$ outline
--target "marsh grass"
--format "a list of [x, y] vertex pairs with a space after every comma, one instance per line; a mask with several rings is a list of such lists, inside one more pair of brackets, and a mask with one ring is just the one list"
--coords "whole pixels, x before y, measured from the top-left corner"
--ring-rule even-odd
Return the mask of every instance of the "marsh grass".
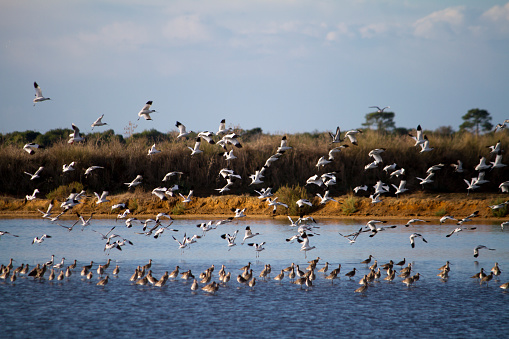
[[343, 214], [347, 216], [349, 216], [353, 214], [358, 211], [357, 204], [359, 199], [353, 195], [349, 195], [348, 197], [343, 200], [341, 209]]

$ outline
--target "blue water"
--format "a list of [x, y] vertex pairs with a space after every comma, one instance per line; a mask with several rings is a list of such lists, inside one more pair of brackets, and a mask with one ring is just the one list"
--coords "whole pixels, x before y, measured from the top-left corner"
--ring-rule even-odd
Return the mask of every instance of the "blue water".
[[[38, 219], [0, 219], [0, 230], [17, 234], [18, 238], [6, 235], [0, 238], [0, 263], [7, 264], [11, 257], [15, 259], [14, 267], [26, 262], [31, 266], [48, 261], [54, 253], [56, 263], [65, 256], [67, 265], [77, 258], [78, 266], [70, 278], [60, 282], [20, 277], [14, 282], [0, 280], [0, 308], [2, 337], [28, 338], [37, 337], [91, 337], [100, 336], [123, 337], [250, 337], [271, 336], [287, 337], [376, 336], [457, 337], [506, 336], [509, 331], [509, 294], [498, 287], [509, 280], [509, 232], [501, 230], [499, 223], [467, 225], [478, 229], [461, 232], [449, 238], [444, 236], [456, 226], [450, 224], [441, 226], [431, 223], [405, 227], [402, 220], [397, 228], [381, 232], [371, 239], [365, 232], [351, 245], [339, 235], [355, 231], [368, 220], [348, 221], [319, 220], [317, 234], [309, 242], [317, 248], [305, 254], [298, 243], [288, 243], [284, 240], [297, 232], [284, 220], [261, 220], [243, 219], [211, 231], [182, 253], [171, 235], [181, 240], [185, 232], [190, 235], [203, 233], [195, 225], [206, 220], [177, 220], [172, 225], [178, 232], [165, 231], [160, 239], [138, 234], [142, 230], [140, 224], [128, 230], [121, 221], [95, 220], [83, 232], [78, 226], [71, 232], [50, 222]], [[223, 263], [232, 274], [232, 280], [213, 295], [201, 291], [191, 292], [191, 283], [182, 280], [170, 281], [162, 288], [134, 285], [129, 279], [136, 266], [147, 264], [149, 259], [153, 259], [152, 272], [156, 278], [180, 265], [182, 272], [189, 269], [196, 275], [215, 264], [214, 279]], [[272, 278], [293, 262], [305, 269], [307, 261], [320, 256], [319, 268], [328, 260], [330, 270], [342, 264], [342, 271], [333, 285], [319, 272], [311, 289], [301, 288], [285, 278], [281, 284], [271, 279], [263, 281], [259, 278], [253, 290], [239, 285], [235, 278], [241, 272], [239, 268], [251, 262], [256, 277], [266, 264], [272, 264]], [[354, 292], [362, 275], [368, 273], [367, 265], [360, 264], [371, 253], [380, 264], [405, 259], [414, 264], [413, 273], [421, 273], [421, 279], [408, 289], [397, 276], [393, 283], [385, 281], [376, 282], [362, 295]], [[95, 286], [98, 279], [94, 265], [92, 282], [79, 276], [81, 266], [93, 262], [103, 264], [109, 258], [113, 259], [109, 269], [110, 281], [105, 287]], [[104, 233], [116, 225], [113, 232], [131, 240], [134, 246], [124, 245], [123, 251], [113, 250], [109, 256], [103, 251], [104, 241], [94, 230]], [[257, 259], [253, 247], [240, 245], [246, 224], [261, 234], [250, 241], [257, 242], [266, 241], [265, 249]], [[497, 261], [503, 274], [484, 286], [470, 277], [483, 267], [488, 272]], [[220, 234], [231, 232], [240, 229], [236, 245], [230, 251]], [[451, 262], [450, 279], [445, 283], [435, 275], [447, 259]], [[497, 249], [493, 251], [481, 251], [477, 261], [473, 256], [473, 248], [480, 244]], [[416, 248], [410, 248], [409, 235], [415, 232], [422, 234], [428, 243], [416, 238]], [[53, 236], [40, 244], [31, 244], [33, 238], [44, 233]], [[344, 274], [355, 267], [360, 271], [350, 281]], [[119, 277], [113, 277], [111, 273], [116, 263], [121, 267]]]

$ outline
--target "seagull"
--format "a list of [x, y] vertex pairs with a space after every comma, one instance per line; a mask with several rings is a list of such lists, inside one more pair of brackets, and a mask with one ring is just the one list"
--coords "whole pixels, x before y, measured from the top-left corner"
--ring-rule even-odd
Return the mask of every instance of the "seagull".
[[32, 194], [33, 195], [26, 195], [25, 200], [26, 201], [31, 201], [36, 199], [36, 194], [40, 192], [39, 191], [38, 189], [35, 189]]
[[305, 205], [307, 205], [311, 207], [313, 206], [311, 202], [307, 199], [300, 199], [296, 201], [296, 205], [297, 204], [299, 208], [301, 208]]
[[486, 164], [486, 158], [482, 156], [479, 157], [480, 161], [479, 163], [475, 168], [475, 170], [478, 171], [482, 171], [487, 169], [491, 167], [491, 166]]
[[33, 180], [40, 177], [39, 175], [44, 168], [43, 166], [40, 166], [34, 174], [29, 173], [27, 172], [23, 172], [26, 174], [30, 176], [31, 177], [30, 180]]
[[125, 223], [127, 228], [131, 228], [132, 227], [132, 223], [135, 221], [140, 221], [137, 218], [133, 217], [134, 218], [129, 218], [125, 220]]
[[375, 220], [371, 220], [367, 222], [366, 227], [369, 229], [366, 231], [371, 231], [370, 237], [372, 237], [376, 235], [378, 231], [376, 224], [381, 223], [385, 223], [388, 221]]
[[350, 147], [347, 145], [342, 145], [337, 147], [336, 147], [330, 150], [328, 154], [328, 159], [329, 161], [334, 159], [334, 153], [338, 153], [342, 151], [345, 148]]
[[[159, 227], [161, 228], [157, 229], [154, 235], [154, 238], [157, 239], [158, 239], [162, 234], [168, 227], [172, 225], [173, 221], [168, 224], [170, 225]], [[171, 228], [168, 229], [170, 230], [176, 232], [178, 232], [178, 230]]]
[[223, 134], [229, 131], [231, 129], [226, 129], [226, 126], [225, 119], [222, 119], [220, 122], [218, 130], [218, 132], [216, 132], [216, 136], [217, 135]]
[[330, 163], [331, 163], [331, 161], [326, 159], [326, 157], [325, 156], [321, 156], [316, 165], [316, 167], [320, 168], [321, 165], [322, 167]]
[[232, 207], [231, 212], [232, 210], [235, 214], [234, 218], [239, 218], [246, 217], [245, 213], [244, 213], [246, 210], [246, 208], [241, 209], [243, 210], [236, 208], [238, 209], [233, 209]]
[[265, 165], [266, 167], [270, 167], [271, 164], [279, 159], [282, 154], [283, 153], [277, 153], [272, 155], [266, 160]]
[[335, 135], [334, 133], [333, 135], [330, 131], [329, 134], [332, 139], [331, 143], [339, 143], [343, 141], [344, 140], [340, 138], [341, 133], [339, 125], [336, 129]]
[[53, 201], [51, 201], [48, 207], [46, 212], [39, 210], [41, 209], [36, 209], [42, 214], [42, 218], [47, 218], [51, 217], [52, 212], [51, 211], [54, 206]]
[[400, 168], [400, 169], [394, 171], [390, 173], [390, 178], [392, 178], [393, 176], [397, 177], [406, 175], [405, 174], [405, 170], [404, 168]]
[[413, 134], [407, 134], [415, 140], [415, 144], [414, 146], [422, 145], [425, 141], [422, 130], [421, 125], [418, 125], [416, 129], [416, 136], [411, 135]]
[[356, 232], [352, 233], [348, 235], [344, 235], [338, 232], [338, 234], [345, 238], [349, 241], [350, 245], [351, 245], [356, 242], [356, 240], [359, 235], [362, 231], [362, 227]]
[[478, 217], [479, 212], [480, 211], [476, 210], [468, 216], [464, 218], [459, 220], [457, 223], [457, 225], [461, 225], [465, 222], [473, 221], [470, 219], [477, 217]]
[[381, 108], [378, 106], [369, 106], [369, 108], [375, 108], [377, 109], [377, 113], [383, 113], [385, 109], [390, 108], [390, 106], [388, 106]]
[[192, 151], [191, 156], [195, 155], [196, 154], [202, 153], [204, 151], [200, 150], [201, 140], [201, 138], [199, 137], [197, 137], [195, 143], [194, 148], [192, 148], [188, 146], [188, 148]]
[[316, 174], [310, 177], [306, 180], [306, 185], [313, 184], [314, 184], [321, 187], [322, 186], [324, 185], [323, 179]]
[[260, 195], [257, 197], [262, 200], [268, 198], [274, 195], [273, 194], [271, 191], [272, 188], [270, 187], [266, 187], [268, 188], [264, 188], [260, 189], [260, 191], [255, 190], [253, 191]]
[[151, 193], [156, 196], [161, 200], [167, 200], [166, 193], [168, 189], [165, 187], [158, 187], [154, 189], [153, 189]]
[[208, 131], [204, 131], [197, 134], [199, 135], [196, 136], [200, 137], [206, 141], [210, 144], [215, 144], [215, 141], [213, 139], [214, 133]]
[[416, 247], [415, 246], [414, 238], [419, 237], [426, 243], [428, 242], [423, 238], [423, 236], [422, 235], [417, 233], [412, 233], [414, 234], [411, 234], [409, 238], [410, 238], [410, 243], [412, 248]]
[[509, 181], [504, 181], [506, 182], [502, 182], [499, 186], [499, 190], [500, 189], [502, 193], [506, 193], [509, 192]]
[[80, 215], [77, 211], [76, 214], [77, 215], [79, 219], [71, 226], [71, 229], [79, 222], [81, 221], [82, 227], [82, 232], [85, 227], [90, 225], [90, 222], [94, 214], [94, 212], [93, 211], [88, 219], [84, 219], [82, 215]]
[[292, 149], [292, 147], [288, 146], [287, 145], [287, 139], [286, 135], [282, 137], [280, 145], [277, 150], [278, 153], [283, 153], [288, 150]]
[[75, 167], [75, 163], [74, 161], [72, 162], [68, 165], [64, 164], [62, 166], [63, 173], [64, 173], [68, 172], [73, 171], [75, 170], [74, 165]]
[[175, 171], [171, 171], [173, 172], [168, 172], [164, 177], [162, 180], [163, 181], [167, 181], [173, 176], [178, 175], [182, 175], [183, 173], [184, 172]]
[[309, 243], [309, 236], [304, 232], [301, 236], [302, 239], [298, 238], [297, 241], [302, 244], [300, 250], [305, 252], [305, 258], [307, 258], [307, 251], [317, 248], [314, 246], [310, 246]]
[[478, 245], [478, 246], [474, 248], [474, 255], [473, 255], [476, 259], [479, 255], [479, 250], [482, 249], [486, 249], [492, 251], [496, 249], [492, 249], [487, 247], [483, 245]]
[[497, 154], [502, 151], [501, 147], [501, 143], [499, 139], [496, 144], [492, 146], [486, 146], [486, 148], [490, 148], [490, 154]]
[[367, 191], [368, 187], [367, 185], [361, 185], [363, 186], [358, 186], [353, 189], [354, 193], [357, 194], [359, 190], [362, 190]]
[[439, 221], [441, 225], [442, 224], [444, 223], [448, 220], [458, 220], [456, 219], [452, 216], [448, 215], [441, 217]]
[[104, 117], [104, 114], [103, 114], [93, 122], [91, 126], [92, 128], [93, 131], [94, 127], [97, 127], [107, 125], [107, 123], [102, 122], [102, 118]]
[[390, 188], [389, 187], [389, 186], [384, 183], [380, 180], [373, 186], [375, 189], [375, 190], [374, 194], [381, 194], [388, 193]]
[[259, 244], [255, 243], [249, 243], [246, 245], [250, 246], [255, 247], [256, 255], [257, 259], [259, 257], [261, 250], [262, 252], [265, 248], [262, 246], [267, 242], [263, 242]]
[[243, 239], [241, 243], [242, 244], [244, 244], [245, 240], [252, 238], [255, 236], [260, 235], [260, 233], [253, 233], [250, 227], [251, 226], [246, 226], [245, 230], [245, 234]]
[[428, 152], [433, 150], [434, 148], [429, 146], [429, 141], [426, 135], [424, 137], [424, 142], [420, 144], [421, 146], [420, 154], [421, 153]]
[[156, 149], [156, 144], [154, 143], [150, 149], [148, 151], [148, 155], [150, 156], [154, 154], [160, 153], [161, 151]]
[[380, 195], [380, 193], [376, 194], [373, 194], [368, 197], [371, 199], [372, 204], [378, 203], [382, 201], [379, 199]]
[[229, 152], [225, 152], [219, 153], [220, 156], [224, 156], [227, 161], [233, 160], [238, 158], [233, 154], [233, 150], [232, 148]]
[[234, 133], [230, 133], [226, 135], [225, 134], [221, 140], [216, 143], [221, 146], [225, 151], [226, 149], [226, 145], [230, 144], [238, 148], [242, 148], [242, 146], [240, 142], [236, 139], [240, 136]]
[[190, 190], [187, 196], [185, 196], [181, 193], [178, 194], [185, 200], [181, 201], [184, 203], [188, 203], [191, 202], [191, 198], [193, 194], [194, 191], [192, 190]]
[[429, 221], [428, 221], [420, 219], [411, 219], [404, 225], [407, 227], [408, 227], [412, 224], [418, 222], [431, 222]]
[[435, 174], [434, 172], [430, 172], [425, 178], [415, 177], [421, 182], [419, 183], [423, 188], [424, 184], [434, 183], [433, 182], [435, 181], [431, 179]]
[[362, 130], [358, 129], [354, 130], [350, 130], [345, 133], [345, 138], [348, 137], [348, 138], [353, 145], [358, 146], [357, 135], [359, 133], [363, 133]]
[[184, 125], [178, 121], [176, 121], [176, 125], [175, 125], [179, 130], [179, 135], [177, 136], [177, 140], [182, 137], [185, 137], [189, 135], [190, 133], [191, 132], [187, 132], [186, 129], [185, 125]]
[[93, 171], [97, 169], [104, 169], [104, 167], [100, 166], [91, 166], [86, 169], [84, 174], [86, 175], [84, 176], [87, 176]]
[[491, 169], [504, 167], [508, 165], [502, 163], [502, 154], [500, 150], [496, 155], [495, 161], [494, 162], [490, 162], [492, 165]]
[[72, 129], [75, 131], [69, 135], [70, 139], [68, 141], [69, 144], [74, 144], [72, 143], [77, 142], [84, 141], [85, 140], [83, 136], [80, 135], [80, 131], [78, 127], [73, 123], [72, 124]]
[[267, 198], [268, 206], [273, 206], [273, 212], [275, 215], [277, 208], [277, 206], [282, 206], [286, 208], [288, 208], [288, 205], [281, 202], [277, 202], [278, 197], [275, 197], [272, 201], [271, 198]]
[[248, 185], [259, 184], [263, 183], [264, 182], [260, 179], [263, 178], [263, 174], [266, 168], [266, 166], [263, 166], [261, 170], [254, 171], [256, 172], [248, 177], [253, 181]]
[[325, 204], [331, 201], [333, 201], [337, 202], [338, 201], [334, 199], [329, 196], [330, 193], [328, 189], [324, 194], [323, 197], [318, 193], [316, 195], [321, 199], [320, 204]]
[[123, 183], [128, 186], [128, 189], [132, 187], [134, 187], [142, 183], [143, 177], [141, 175], [137, 175], [137, 176], [134, 180], [129, 183]]
[[[458, 227], [456, 228], [446, 235], [446, 237], [449, 237], [454, 234], [460, 232], [464, 229], [468, 229], [465, 227]], [[472, 229], [476, 229], [476, 227], [471, 227], [473, 228], [469, 228]]]
[[464, 181], [467, 185], [467, 189], [468, 193], [472, 190], [478, 189], [480, 187], [477, 185], [478, 181], [477, 178], [472, 178], [470, 182], [468, 180], [464, 179], [463, 179]]
[[0, 237], [4, 235], [10, 235], [14, 237], [20, 237], [17, 235], [11, 234], [10, 232], [6, 231], [0, 231]]
[[406, 180], [401, 180], [399, 186], [397, 186], [393, 184], [391, 184], [396, 190], [395, 194], [399, 197], [399, 194], [401, 194], [409, 190], [405, 187], [406, 185]]
[[51, 238], [51, 236], [46, 234], [44, 234], [40, 237], [35, 237], [32, 242], [32, 244], [36, 243], [40, 243], [39, 244], [43, 242], [45, 238]]
[[498, 123], [495, 127], [494, 132], [500, 131], [506, 128], [506, 123], [509, 123], [509, 119], [505, 119], [503, 123]]
[[384, 148], [376, 148], [378, 149], [374, 149], [369, 152], [368, 155], [373, 158], [375, 163], [378, 165], [379, 163], [383, 163], [383, 160], [381, 156], [381, 153], [385, 152], [387, 150]]
[[34, 104], [34, 107], [37, 102], [40, 102], [48, 100], [52, 100], [49, 98], [47, 98], [42, 95], [42, 91], [37, 82], [34, 82], [34, 87], [36, 92], [35, 97], [33, 100]]
[[106, 198], [109, 193], [108, 191], [103, 191], [100, 197], [99, 194], [95, 192], [94, 193], [94, 194], [97, 198], [96, 204], [105, 203], [103, 202], [107, 202], [111, 201], [106, 199]]
[[95, 230], [91, 230], [94, 232], [98, 233], [101, 237], [102, 240], [106, 240], [113, 238], [113, 237], [110, 238], [109, 235], [116, 227], [117, 226], [113, 226], [106, 234], [103, 234]]
[[23, 150], [24, 150], [31, 155], [33, 155], [34, 154], [36, 149], [43, 148], [43, 147], [35, 143], [28, 143], [24, 145]]
[[220, 236], [222, 239], [226, 239], [228, 242], [228, 246], [230, 251], [231, 247], [232, 247], [236, 245], [235, 243], [236, 237], [239, 231], [240, 230], [236, 230], [233, 234], [223, 234]]
[[458, 163], [449, 165], [454, 168], [454, 172], [461, 173], [464, 171], [463, 168], [463, 162], [461, 160], [457, 160], [457, 162]]
[[370, 163], [366, 165], [365, 165], [364, 169], [366, 170], [373, 169], [378, 167], [378, 163], [375, 161], [374, 161]]
[[493, 210], [495, 210], [503, 208], [508, 204], [509, 204], [509, 200], [506, 201], [499, 204], [491, 205], [487, 206]]
[[150, 114], [156, 112], [155, 110], [151, 110], [150, 108], [153, 102], [151, 101], [147, 101], [147, 102], [143, 107], [138, 113], [138, 121], [142, 116], [146, 119], [144, 120], [152, 120], [152, 118], [150, 116]]

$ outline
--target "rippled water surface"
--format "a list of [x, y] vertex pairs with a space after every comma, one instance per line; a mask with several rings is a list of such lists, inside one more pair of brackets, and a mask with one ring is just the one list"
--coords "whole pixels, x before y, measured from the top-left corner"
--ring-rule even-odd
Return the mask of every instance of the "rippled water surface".
[[[210, 231], [182, 254], [172, 236], [180, 240], [184, 235], [203, 234], [195, 225], [206, 220], [176, 220], [172, 226], [179, 232], [165, 231], [160, 239], [134, 233], [141, 232], [140, 224], [129, 229], [113, 220], [92, 220], [92, 224], [83, 231], [78, 226], [71, 232], [57, 225], [38, 219], [0, 219], [0, 229], [20, 236], [3, 235], [0, 240], [0, 263], [7, 264], [12, 256], [15, 267], [27, 262], [31, 267], [49, 260], [54, 253], [56, 262], [65, 257], [67, 266], [76, 258], [78, 266], [71, 277], [60, 282], [20, 277], [14, 282], [0, 280], [0, 296], [1, 332], [3, 337], [91, 337], [98, 336], [121, 337], [262, 337], [266, 336], [295, 337], [378, 336], [457, 337], [506, 336], [509, 331], [509, 294], [498, 287], [509, 280], [509, 231], [502, 231], [499, 224], [473, 225], [478, 229], [464, 231], [449, 238], [444, 236], [456, 226], [429, 223], [406, 227], [399, 223], [397, 228], [381, 232], [371, 239], [366, 232], [352, 245], [338, 234], [357, 231], [366, 221], [319, 221], [316, 236], [310, 238], [310, 244], [317, 247], [305, 255], [297, 242], [289, 243], [284, 240], [297, 232], [286, 221], [242, 219]], [[182, 271], [190, 269], [196, 276], [213, 264], [215, 281], [222, 263], [232, 274], [232, 280], [213, 295], [201, 291], [191, 292], [191, 283], [182, 280], [170, 281], [162, 288], [134, 285], [129, 279], [137, 265], [147, 264], [149, 259], [153, 259], [152, 270], [156, 278], [180, 265]], [[291, 284], [286, 276], [281, 284], [271, 279], [264, 281], [260, 278], [252, 290], [239, 284], [235, 278], [240, 272], [239, 268], [251, 262], [256, 277], [267, 263], [272, 265], [272, 277], [293, 262], [305, 269], [307, 261], [320, 256], [319, 270], [327, 260], [331, 268], [343, 265], [339, 277], [332, 285], [320, 272], [310, 289]], [[372, 284], [364, 294], [354, 293], [360, 278], [369, 272], [367, 265], [360, 264], [371, 253], [380, 264], [404, 259], [414, 264], [413, 273], [421, 273], [421, 279], [408, 289], [398, 277], [391, 283], [382, 280]], [[103, 250], [105, 242], [95, 230], [104, 234], [117, 225], [113, 232], [131, 240], [134, 246], [125, 245], [122, 251], [114, 250], [108, 256]], [[503, 273], [484, 286], [470, 277], [482, 268], [489, 271], [497, 261]], [[241, 243], [246, 225], [261, 234], [250, 241], [267, 243], [257, 259], [253, 248]], [[107, 271], [111, 281], [104, 287], [97, 286], [96, 264], [104, 264], [109, 257], [113, 261]], [[222, 233], [232, 233], [236, 228], [240, 230], [236, 245], [228, 251], [226, 240], [219, 238]], [[94, 261], [94, 277], [90, 282], [79, 275], [80, 267]], [[445, 283], [437, 277], [438, 270], [447, 260], [451, 262], [450, 279]], [[422, 234], [428, 243], [416, 238], [416, 248], [410, 248], [409, 235], [415, 232]], [[473, 256], [473, 248], [481, 244], [497, 250], [492, 251], [482, 250], [477, 260]], [[45, 233], [53, 236], [40, 244], [31, 245], [33, 238]], [[350, 281], [344, 274], [355, 267], [360, 271]], [[121, 267], [117, 278], [111, 274], [116, 263]]]

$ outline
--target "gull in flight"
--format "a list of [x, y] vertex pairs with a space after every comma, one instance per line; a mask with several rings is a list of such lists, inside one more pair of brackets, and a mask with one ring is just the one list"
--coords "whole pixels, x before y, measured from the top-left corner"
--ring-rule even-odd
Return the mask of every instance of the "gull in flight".
[[277, 153], [283, 153], [288, 150], [292, 149], [292, 147], [288, 146], [287, 143], [287, 139], [286, 135], [282, 137], [280, 145], [277, 150]]
[[321, 187], [322, 186], [324, 185], [323, 179], [317, 175], [316, 174], [307, 179], [306, 184], [306, 185], [310, 184], [314, 184]]
[[424, 137], [424, 141], [425, 142], [421, 143], [421, 148], [420, 153], [428, 152], [433, 150], [434, 148], [429, 146], [429, 141], [426, 135]]
[[425, 141], [422, 130], [421, 125], [418, 125], [416, 131], [416, 136], [411, 135], [413, 134], [407, 134], [415, 141], [415, 145], [414, 146], [422, 145]]
[[191, 132], [187, 132], [186, 129], [185, 125], [184, 125], [178, 121], [176, 121], [176, 125], [175, 125], [179, 130], [179, 135], [177, 136], [177, 140], [182, 137], [185, 137], [189, 135], [190, 133]]
[[201, 140], [201, 138], [199, 137], [197, 137], [195, 143], [194, 148], [192, 148], [188, 146], [188, 148], [192, 151], [191, 156], [195, 155], [196, 154], [202, 153], [204, 151], [200, 150]]
[[384, 148], [378, 148], [370, 151], [368, 155], [373, 158], [375, 163], [378, 165], [379, 163], [383, 163], [383, 160], [381, 156], [381, 153], [385, 152], [387, 150]]
[[228, 250], [232, 249], [230, 248], [236, 245], [235, 243], [236, 237], [239, 231], [240, 230], [236, 230], [232, 235], [228, 234], [223, 234], [220, 236], [222, 239], [226, 239], [228, 241], [228, 245], [229, 249]]
[[350, 130], [345, 133], [345, 137], [349, 137], [348, 138], [353, 145], [358, 146], [357, 134], [359, 133], [363, 133], [362, 130], [358, 129], [354, 130]]
[[282, 206], [286, 208], [288, 208], [288, 205], [281, 202], [277, 202], [278, 197], [275, 197], [272, 201], [270, 197], [268, 197], [266, 201], [268, 202], [268, 207], [273, 206], [273, 212], [275, 215], [277, 207], [278, 206]]
[[51, 201], [48, 207], [46, 212], [39, 210], [41, 209], [36, 209], [42, 214], [42, 218], [47, 218], [51, 217], [52, 213], [51, 210], [52, 212], [53, 205], [54, 207], [53, 201]]
[[209, 131], [205, 131], [198, 133], [198, 135], [196, 136], [200, 137], [206, 141], [210, 144], [215, 144], [215, 141], [213, 139], [214, 133], [213, 133]]
[[191, 202], [192, 197], [193, 193], [193, 190], [190, 190], [187, 196], [185, 196], [181, 193], [178, 194], [185, 200], [181, 201], [184, 203], [188, 203]]
[[94, 127], [97, 127], [107, 125], [107, 123], [102, 122], [102, 118], [104, 117], [104, 114], [103, 114], [98, 118], [91, 124], [92, 129], [93, 131]]
[[326, 157], [325, 156], [321, 156], [316, 165], [316, 167], [320, 168], [320, 166], [324, 167], [326, 165], [330, 163], [331, 163], [331, 161], [326, 159]]
[[502, 151], [501, 147], [501, 143], [499, 139], [498, 142], [494, 145], [490, 146], [486, 146], [486, 148], [490, 148], [490, 154], [497, 154]]
[[502, 154], [500, 150], [496, 155], [495, 161], [490, 163], [492, 164], [492, 165], [491, 169], [504, 167], [508, 165], [502, 163]]
[[456, 219], [452, 216], [448, 215], [444, 215], [446, 216], [441, 217], [439, 221], [441, 225], [442, 224], [444, 223], [448, 220], [458, 220]]
[[410, 238], [410, 243], [412, 248], [415, 248], [415, 243], [414, 239], [417, 237], [420, 237], [426, 244], [427, 242], [423, 237], [422, 235], [417, 233], [412, 233], [414, 234], [411, 234], [409, 238]]
[[461, 225], [465, 222], [468, 222], [473, 220], [471, 219], [479, 216], [479, 212], [480, 211], [476, 210], [468, 216], [464, 218], [459, 220], [457, 223], [457, 225]]
[[86, 169], [84, 174], [86, 175], [84, 176], [87, 176], [93, 171], [97, 169], [104, 169], [104, 167], [100, 166], [91, 166]]
[[218, 130], [218, 132], [216, 132], [216, 136], [217, 135], [223, 134], [229, 131], [231, 129], [226, 129], [226, 126], [225, 119], [222, 119], [220, 122]]
[[[371, 234], [368, 236], [372, 237], [374, 236], [378, 233], [379, 229], [376, 226], [376, 224], [381, 223], [385, 223], [388, 221], [373, 220], [371, 220], [367, 222], [366, 227], [368, 228], [367, 231], [371, 231]], [[383, 230], [382, 228], [379, 230]]]
[[258, 244], [256, 243], [249, 243], [246, 245], [250, 246], [255, 247], [256, 255], [257, 259], [259, 257], [261, 250], [262, 252], [265, 248], [263, 246], [267, 242], [262, 242]]
[[424, 189], [424, 184], [427, 184], [432, 183], [435, 181], [431, 179], [434, 175], [436, 173], [432, 172], [431, 172], [425, 178], [415, 177], [421, 182], [419, 183]]
[[274, 195], [273, 194], [271, 191], [272, 188], [270, 187], [266, 187], [268, 188], [264, 188], [260, 189], [260, 191], [255, 190], [253, 191], [260, 195], [259, 196], [258, 198], [264, 200], [262, 199], [266, 199]]
[[74, 161], [72, 162], [68, 165], [64, 164], [62, 166], [63, 173], [69, 172], [70, 171], [74, 171], [75, 169], [74, 167], [76, 163]]
[[242, 148], [242, 146], [240, 142], [236, 139], [240, 136], [234, 133], [230, 133], [226, 135], [219, 141], [216, 143], [219, 145], [225, 150], [227, 150], [226, 145], [230, 144], [238, 148]]
[[491, 167], [490, 165], [486, 164], [486, 158], [482, 156], [480, 156], [479, 159], [480, 159], [479, 163], [475, 168], [476, 171], [482, 171], [487, 169]]
[[32, 244], [36, 243], [40, 243], [39, 244], [43, 242], [45, 238], [51, 238], [51, 236], [46, 234], [44, 234], [40, 237], [35, 237], [32, 242]]
[[456, 234], [460, 232], [464, 229], [476, 229], [476, 227], [469, 228], [463, 227], [458, 227], [456, 228], [446, 235], [446, 237], [449, 237], [456, 233]]
[[168, 172], [164, 177], [162, 180], [163, 181], [167, 181], [173, 176], [178, 175], [182, 175], [183, 173], [184, 172], [175, 171], [171, 171], [173, 172]]
[[409, 190], [405, 187], [406, 185], [406, 180], [401, 180], [399, 186], [397, 186], [393, 184], [391, 184], [396, 190], [396, 192], [395, 193], [398, 198], [400, 193], [401, 194]]
[[257, 170], [255, 173], [255, 174], [250, 175], [249, 178], [253, 181], [249, 184], [251, 185], [256, 184], [260, 184], [264, 182], [260, 179], [263, 178], [263, 174], [266, 168], [266, 166], [263, 166], [261, 170]]
[[299, 208], [301, 208], [305, 205], [307, 205], [311, 207], [312, 207], [312, 203], [307, 199], [300, 199], [296, 201], [296, 205], [297, 204]]
[[150, 114], [156, 112], [155, 110], [151, 110], [150, 108], [153, 102], [151, 101], [147, 101], [147, 102], [143, 107], [138, 113], [138, 121], [142, 116], [146, 119], [144, 120], [152, 120], [152, 118], [150, 116]]
[[356, 240], [359, 235], [362, 231], [362, 227], [356, 232], [352, 233], [348, 235], [344, 235], [339, 232], [337, 233], [348, 240], [350, 244], [351, 245], [356, 242]]
[[246, 217], [245, 212], [247, 208], [239, 209], [240, 208], [233, 209], [232, 207], [231, 211], [235, 213], [234, 219], [235, 218], [239, 218]]
[[320, 204], [325, 204], [331, 201], [333, 201], [337, 202], [337, 201], [329, 196], [330, 193], [328, 189], [324, 194], [323, 197], [319, 193], [315, 194], [321, 199]]
[[449, 165], [454, 168], [454, 172], [461, 173], [464, 171], [463, 168], [463, 162], [461, 160], [457, 160], [457, 162], [458, 163]]
[[36, 149], [43, 148], [43, 147], [35, 143], [28, 143], [24, 145], [23, 150], [24, 150], [31, 155], [33, 155], [34, 154]]
[[47, 98], [42, 95], [42, 91], [40, 87], [37, 83], [38, 82], [34, 82], [34, 87], [36, 92], [35, 97], [33, 100], [34, 104], [34, 107], [37, 102], [47, 101], [45, 100], [52, 100], [49, 98]]
[[338, 153], [342, 151], [345, 148], [350, 147], [347, 145], [342, 145], [337, 147], [336, 147], [330, 150], [328, 154], [328, 160], [333, 160], [334, 158], [334, 153]]
[[33, 180], [40, 177], [39, 175], [44, 168], [42, 165], [41, 168], [40, 166], [34, 174], [32, 174], [27, 172], [23, 172], [26, 174], [30, 176], [31, 176], [30, 180]]
[[305, 258], [307, 258], [307, 251], [309, 251], [316, 248], [315, 246], [310, 246], [309, 241], [309, 236], [304, 232], [303, 234], [302, 232], [301, 238], [297, 238], [297, 241], [302, 244], [300, 250], [305, 252]]
[[106, 197], [108, 196], [109, 192], [107, 191], [103, 191], [100, 197], [99, 194], [95, 192], [94, 193], [94, 194], [97, 198], [96, 204], [105, 203], [103, 202], [108, 202], [111, 200], [107, 200]]
[[344, 140], [340, 138], [341, 133], [340, 128], [338, 125], [335, 135], [334, 133], [333, 135], [330, 131], [329, 134], [332, 139], [332, 142], [330, 143], [339, 143], [343, 141]]
[[40, 192], [39, 191], [38, 189], [35, 189], [32, 194], [33, 195], [26, 195], [25, 199], [25, 203], [27, 201], [31, 201], [36, 199], [36, 194]]
[[404, 225], [407, 227], [409, 227], [411, 224], [419, 222], [424, 222], [426, 223], [431, 221], [428, 221], [420, 219], [411, 219]]
[[77, 142], [84, 141], [85, 140], [83, 136], [80, 135], [80, 131], [78, 127], [73, 123], [72, 124], [72, 129], [75, 131], [69, 135], [70, 139], [68, 141], [69, 144], [74, 144], [72, 143]]
[[156, 144], [153, 144], [151, 148], [148, 151], [148, 155], [150, 156], [154, 154], [160, 153], [161, 151], [156, 149]]
[[478, 245], [478, 246], [474, 248], [474, 255], [473, 255], [476, 259], [479, 255], [479, 250], [482, 249], [486, 249], [492, 251], [496, 249], [489, 248], [483, 245]]
[[123, 183], [128, 186], [128, 189], [132, 187], [134, 187], [142, 183], [143, 177], [141, 175], [137, 175], [137, 176], [134, 180], [129, 183]]
[[244, 244], [245, 240], [252, 238], [255, 236], [260, 235], [260, 233], [253, 233], [250, 227], [251, 226], [246, 226], [245, 230], [245, 234], [243, 239], [241, 243], [242, 244]]
[[356, 195], [360, 189], [361, 190], [367, 191], [368, 187], [367, 185], [360, 185], [356, 187], [353, 190]]
[[390, 108], [390, 106], [388, 106], [381, 108], [378, 106], [369, 106], [369, 108], [375, 108], [377, 109], [377, 113], [381, 113], [384, 112], [385, 109]]

